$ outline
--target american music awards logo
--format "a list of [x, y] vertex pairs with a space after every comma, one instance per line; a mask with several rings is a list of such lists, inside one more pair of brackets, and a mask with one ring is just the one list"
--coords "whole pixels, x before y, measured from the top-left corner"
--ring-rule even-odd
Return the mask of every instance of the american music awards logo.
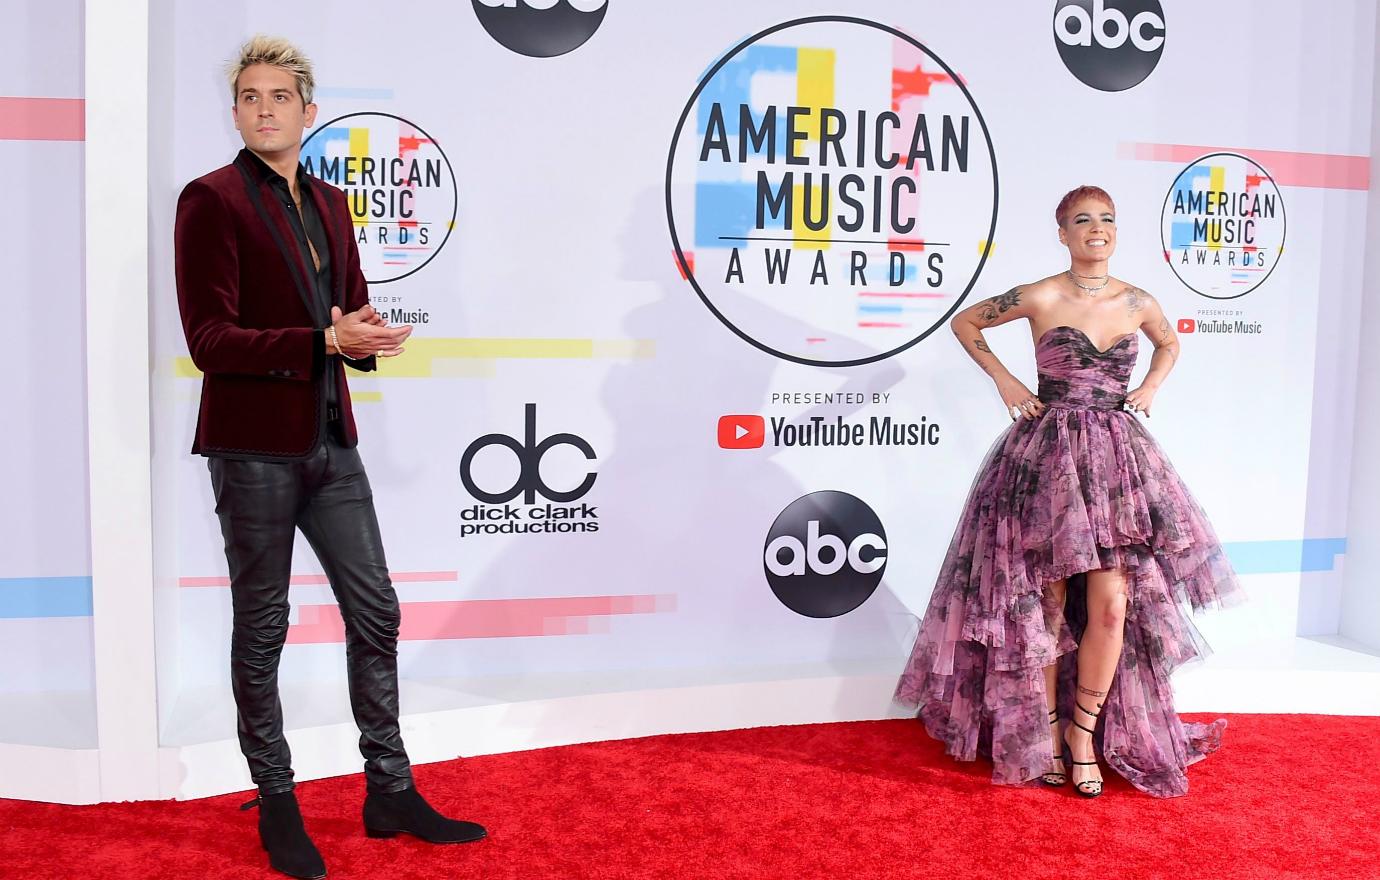
[[777, 24], [728, 49], [701, 79], [689, 97], [671, 140], [666, 179], [666, 200], [671, 236], [683, 275], [712, 313], [743, 340], [777, 357], [809, 365], [846, 366], [881, 360], [914, 345], [943, 323], [972, 288], [988, 256], [999, 203], [995, 154], [984, 119], [961, 77], [928, 47], [894, 27], [860, 18], [821, 15]]
[[318, 126], [304, 142], [300, 159], [309, 173], [345, 191], [353, 222], [363, 272], [370, 285], [396, 281], [420, 270], [438, 254], [450, 236], [457, 216], [457, 187], [452, 167], [437, 141], [415, 123], [389, 113], [365, 112], [344, 115]]
[[1161, 232], [1165, 258], [1180, 280], [1193, 291], [1213, 299], [1233, 299], [1252, 292], [1269, 278], [1283, 253], [1286, 235], [1285, 207], [1279, 188], [1266, 169], [1246, 155], [1219, 151], [1204, 156], [1187, 165], [1174, 179], [1163, 203]]

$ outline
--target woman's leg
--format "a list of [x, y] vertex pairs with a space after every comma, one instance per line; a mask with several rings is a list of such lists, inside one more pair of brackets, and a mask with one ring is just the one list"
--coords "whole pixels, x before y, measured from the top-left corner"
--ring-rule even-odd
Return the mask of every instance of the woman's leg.
[[1115, 674], [1122, 650], [1127, 604], [1127, 573], [1120, 568], [1087, 572], [1087, 624], [1078, 650], [1078, 680], [1072, 726], [1068, 727], [1067, 736], [1075, 765], [1072, 769], [1074, 785], [1091, 794], [1100, 792], [1102, 779], [1099, 767], [1094, 764], [1080, 766], [1077, 762], [1095, 761], [1092, 734], [1083, 728], [1094, 728]]
[[[1062, 758], [1061, 730], [1057, 713], [1057, 696], [1059, 664], [1057, 660], [1044, 668], [1046, 695], [1046, 704], [1050, 721], [1053, 756], [1050, 772], [1044, 774], [1043, 781], [1047, 784], [1057, 786], [1065, 784], [1067, 780], [1067, 771]], [[1063, 579], [1046, 584], [1043, 600], [1046, 626], [1056, 637], [1063, 615], [1067, 586], [1067, 581]]]

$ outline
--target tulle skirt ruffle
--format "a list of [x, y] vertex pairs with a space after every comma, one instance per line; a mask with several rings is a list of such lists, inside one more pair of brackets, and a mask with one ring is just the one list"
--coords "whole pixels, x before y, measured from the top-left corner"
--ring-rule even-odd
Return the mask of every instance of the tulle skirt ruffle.
[[[1118, 410], [1050, 408], [1036, 421], [1018, 421], [998, 439], [978, 470], [897, 692], [898, 700], [915, 706], [928, 731], [961, 761], [990, 755], [996, 783], [1022, 783], [1049, 770], [1052, 745], [1046, 707], [1043, 667], [1060, 663], [1059, 716], [1070, 718], [1075, 688], [1077, 643], [1088, 620], [1083, 572], [1120, 567], [1127, 572], [1128, 607], [1122, 656], [1099, 725], [1098, 746], [1105, 763], [1140, 789], [1157, 796], [1179, 796], [1187, 792], [1186, 767], [1218, 748], [1226, 721], [1186, 725], [1175, 713], [1169, 676], [1185, 662], [1206, 656], [1207, 647], [1189, 618], [1189, 612], [1238, 600], [1241, 590], [1211, 526], [1155, 441], [1133, 416]], [[1044, 585], [1069, 578], [1065, 607], [1051, 607]]]

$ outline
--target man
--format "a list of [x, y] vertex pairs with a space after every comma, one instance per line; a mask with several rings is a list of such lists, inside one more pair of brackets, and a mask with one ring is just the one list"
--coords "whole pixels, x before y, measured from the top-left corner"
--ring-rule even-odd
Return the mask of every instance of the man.
[[175, 235], [177, 293], [189, 351], [204, 378], [193, 452], [207, 457], [230, 573], [233, 610], [231, 665], [240, 743], [258, 790], [259, 830], [272, 867], [298, 878], [324, 877], [325, 865], [304, 827], [297, 805], [277, 686], [277, 665], [288, 627], [288, 591], [294, 531], [301, 529], [327, 573], [345, 622], [350, 701], [360, 732], [367, 787], [362, 819], [369, 837], [391, 837], [403, 831], [436, 843], [467, 842], [485, 836], [480, 825], [445, 819], [416, 792], [399, 730], [396, 648], [400, 610], [389, 578], [367, 476], [359, 458], [344, 366], [373, 371], [377, 358], [399, 356], [412, 327], [392, 327], [370, 307], [345, 194], [308, 176], [298, 163], [303, 131], [315, 122], [311, 63], [287, 41], [259, 36], [246, 43], [229, 71], [235, 125], [245, 144], [233, 163], [188, 184], [179, 198]]

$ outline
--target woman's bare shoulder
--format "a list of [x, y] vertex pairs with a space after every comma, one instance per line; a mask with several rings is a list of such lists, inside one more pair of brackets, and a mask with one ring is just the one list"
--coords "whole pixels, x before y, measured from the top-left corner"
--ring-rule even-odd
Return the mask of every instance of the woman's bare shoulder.
[[1031, 306], [1038, 307], [1052, 304], [1062, 299], [1063, 295], [1062, 287], [1059, 283], [1059, 275], [1054, 275], [1033, 281], [1019, 286], [1024, 298]]
[[1152, 307], [1159, 307], [1156, 298], [1145, 290], [1132, 283], [1113, 276], [1110, 280], [1109, 289], [1115, 291], [1113, 297], [1119, 300], [1126, 306], [1128, 313], [1133, 315]]

